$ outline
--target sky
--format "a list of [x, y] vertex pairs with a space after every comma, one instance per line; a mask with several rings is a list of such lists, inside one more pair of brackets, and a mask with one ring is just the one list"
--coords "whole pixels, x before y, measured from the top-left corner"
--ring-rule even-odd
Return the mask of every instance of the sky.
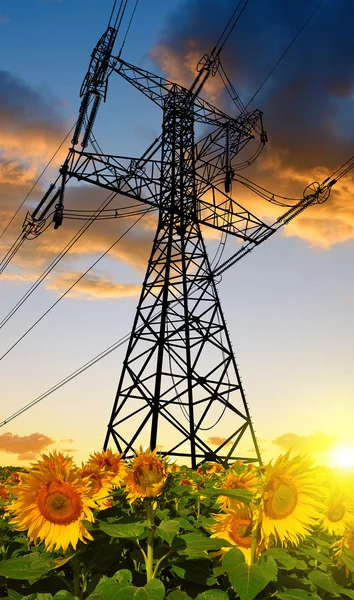
[[[354, 176], [352, 171], [335, 186], [327, 202], [309, 208], [223, 275], [218, 290], [264, 462], [292, 447], [293, 452], [311, 452], [320, 463], [332, 466], [334, 447], [354, 447], [354, 366], [354, 290], [352, 260], [354, 245]], [[0, 331], [1, 422], [129, 332], [153, 238], [155, 222], [152, 216], [145, 217], [45, 318], [8, 353], [11, 346], [126, 229], [126, 221], [95, 223]], [[113, 3], [109, 0], [2, 0], [0, 7], [0, 197], [0, 235], [77, 118], [80, 103], [79, 92], [95, 44], [106, 28]], [[354, 78], [353, 3], [349, 0], [325, 0], [250, 104], [262, 111], [269, 142], [258, 159], [243, 175], [274, 193], [297, 199], [310, 182], [323, 180], [354, 154]], [[0, 465], [27, 465], [41, 453], [56, 449], [72, 453], [78, 463], [102, 447], [125, 352], [124, 345], [81, 375], [0, 429]], [[189, 87], [199, 59], [211, 50], [236, 6], [232, 0], [140, 0], [122, 53], [123, 59]], [[222, 64], [243, 102], [249, 102], [317, 5], [319, 1], [250, 0], [221, 53]], [[93, 131], [104, 153], [138, 157], [161, 132], [161, 110], [116, 74], [111, 75], [106, 103], [100, 109]], [[57, 232], [51, 227], [35, 240], [26, 242], [1, 276], [1, 321], [80, 227], [80, 222], [66, 220]], [[69, 148], [66, 141], [0, 241], [1, 258], [19, 234], [26, 212], [34, 208], [56, 176]], [[270, 225], [284, 210], [245, 192], [235, 183], [232, 196]], [[66, 207], [95, 208], [106, 194], [71, 180], [66, 189]], [[203, 96], [232, 115], [236, 111], [217, 76], [209, 80]], [[222, 422], [209, 436], [227, 437], [227, 424]], [[216, 242], [209, 234], [208, 249], [215, 251]], [[129, 16], [136, 2], [128, 1]]]

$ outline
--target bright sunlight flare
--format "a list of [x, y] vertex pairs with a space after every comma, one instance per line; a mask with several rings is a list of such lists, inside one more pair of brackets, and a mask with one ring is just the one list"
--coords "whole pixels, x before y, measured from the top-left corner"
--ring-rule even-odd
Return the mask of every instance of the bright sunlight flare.
[[354, 445], [341, 445], [333, 449], [332, 454], [332, 458], [333, 466], [336, 466], [344, 468], [354, 468]]

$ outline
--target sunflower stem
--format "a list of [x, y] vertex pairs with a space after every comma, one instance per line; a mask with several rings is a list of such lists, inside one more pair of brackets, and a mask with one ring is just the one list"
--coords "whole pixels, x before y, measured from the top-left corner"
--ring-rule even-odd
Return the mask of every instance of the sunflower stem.
[[153, 572], [152, 578], [156, 578], [159, 568], [162, 563], [167, 557], [175, 552], [173, 549], [171, 549], [163, 556], [158, 560], [155, 566], [155, 568]]
[[146, 502], [146, 509], [147, 517], [149, 528], [148, 527], [147, 546], [147, 552], [145, 562], [146, 566], [147, 584], [154, 577], [153, 564], [153, 547], [155, 531], [155, 512], [151, 502]]
[[256, 557], [257, 538], [258, 536], [258, 527], [257, 523], [255, 526], [254, 521], [254, 515], [252, 511], [251, 507], [249, 507], [250, 509], [251, 521], [252, 527], [251, 548], [251, 552], [250, 563], [251, 565], [255, 563]]
[[79, 600], [81, 600], [81, 594], [80, 573], [80, 563], [77, 558], [75, 554], [71, 560], [72, 567], [74, 580], [74, 597]]

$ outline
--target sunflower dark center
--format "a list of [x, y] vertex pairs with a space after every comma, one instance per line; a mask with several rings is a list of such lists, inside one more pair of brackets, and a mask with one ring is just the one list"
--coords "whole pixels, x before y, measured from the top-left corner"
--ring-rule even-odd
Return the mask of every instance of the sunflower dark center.
[[252, 544], [252, 524], [250, 519], [234, 518], [230, 524], [229, 534], [235, 545], [246, 548], [250, 548]]
[[266, 492], [267, 497], [264, 503], [264, 509], [267, 516], [272, 519], [283, 519], [290, 515], [296, 507], [298, 496], [296, 488], [292, 482], [285, 478], [276, 478], [268, 485]]
[[37, 505], [43, 517], [51, 523], [62, 525], [67, 525], [79, 519], [82, 511], [82, 501], [80, 495], [71, 484], [64, 482], [53, 482], [42, 487], [37, 496]]
[[345, 513], [345, 507], [340, 503], [335, 503], [330, 506], [328, 511], [327, 514], [328, 520], [332, 522], [336, 522], [340, 521], [343, 517]]

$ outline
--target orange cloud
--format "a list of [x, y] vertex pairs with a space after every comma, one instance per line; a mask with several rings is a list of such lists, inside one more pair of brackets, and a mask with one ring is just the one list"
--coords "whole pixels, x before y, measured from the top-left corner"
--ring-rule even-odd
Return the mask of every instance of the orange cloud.
[[[285, 57], [289, 69], [279, 67], [252, 103], [250, 109], [260, 108], [263, 112], [263, 121], [270, 140], [263, 153], [251, 167], [240, 173], [272, 192], [291, 198], [301, 197], [305, 187], [314, 181], [322, 181], [353, 154], [353, 128], [348, 121], [351, 115], [349, 107], [354, 87], [354, 79], [345, 66], [348, 62], [347, 35], [351, 36], [347, 23], [353, 19], [353, 7], [348, 6], [334, 16], [337, 26], [333, 26], [333, 14], [329, 11], [318, 11], [315, 17], [319, 25], [312, 33], [312, 44], [316, 50], [308, 62], [308, 47], [301, 43]], [[246, 103], [281, 55], [280, 46], [286, 47], [293, 37], [294, 13], [286, 8], [280, 10], [277, 3], [271, 2], [267, 13], [258, 24], [254, 22], [253, 13], [247, 10], [242, 14], [241, 24], [229, 38], [221, 54], [222, 63], [237, 91]], [[196, 76], [195, 67], [202, 56], [213, 48], [216, 30], [222, 30], [234, 7], [231, 0], [226, 0], [223, 4], [209, 2], [206, 12], [204, 0], [195, 0], [186, 10], [177, 8], [167, 22], [165, 30], [151, 54], [167, 77], [188, 87]], [[325, 248], [354, 238], [354, 210], [352, 200], [354, 189], [354, 179], [350, 173], [333, 187], [330, 198], [324, 204], [310, 207], [281, 230], [283, 235], [300, 237], [311, 245]], [[246, 194], [236, 182], [233, 197], [242, 203], [246, 197], [245, 207], [262, 219], [275, 217], [286, 211], [275, 207], [254, 195]], [[234, 117], [239, 114], [228, 96], [218, 75], [209, 78], [203, 92], [207, 99]], [[300, 0], [296, 4], [297, 18], [307, 19], [308, 9], [306, 0]], [[274, 26], [275, 13], [281, 36], [264, 36], [264, 32]], [[261, 0], [255, 0], [258, 5], [261, 11]], [[319, 35], [326, 30], [327, 36]]]
[[[211, 445], [218, 446], [219, 446], [225, 442], [227, 438], [216, 436], [210, 436], [206, 441], [206, 443]], [[230, 441], [225, 445], [227, 446], [232, 444], [232, 441]]]
[[[63, 115], [64, 104], [57, 99], [47, 89], [45, 94], [41, 91], [32, 88], [19, 78], [6, 71], [0, 71], [0, 84], [2, 91], [0, 103], [0, 146], [3, 158], [7, 160], [20, 157], [22, 163], [26, 161], [39, 168], [40, 162], [52, 156], [70, 128], [67, 120]], [[66, 151], [64, 147], [61, 156], [56, 157], [57, 164], [61, 163]]]
[[15, 435], [9, 432], [0, 435], [0, 451], [17, 455], [18, 460], [32, 460], [37, 457], [37, 455], [45, 450], [49, 446], [56, 442], [55, 440], [43, 434], [37, 432], [26, 436]]
[[[115, 282], [113, 279], [105, 275], [97, 275], [89, 272], [73, 289], [68, 295], [73, 298], [102, 299], [124, 297], [130, 297], [138, 295], [141, 290], [140, 286], [133, 284], [123, 284]], [[70, 272], [60, 274], [49, 282], [46, 287], [52, 290], [64, 291], [68, 288], [80, 277], [81, 273]]]
[[272, 444], [279, 446], [282, 450], [287, 451], [291, 449], [294, 452], [303, 452], [316, 453], [326, 451], [332, 448], [333, 444], [338, 438], [335, 436], [327, 435], [320, 432], [317, 432], [311, 435], [305, 436], [300, 436], [294, 433], [289, 432], [272, 440]]

